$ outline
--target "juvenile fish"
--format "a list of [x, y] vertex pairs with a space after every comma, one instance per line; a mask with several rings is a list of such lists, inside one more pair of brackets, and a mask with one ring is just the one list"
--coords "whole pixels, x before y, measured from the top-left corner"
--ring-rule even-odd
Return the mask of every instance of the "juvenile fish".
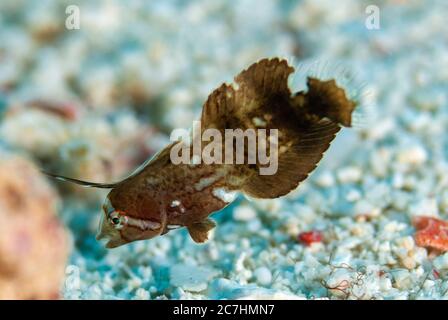
[[[185, 227], [194, 241], [200, 243], [207, 241], [209, 232], [217, 225], [208, 217], [213, 213], [222, 209], [232, 201], [233, 195], [239, 192], [254, 198], [276, 198], [287, 194], [298, 186], [315, 168], [337, 133], [342, 126], [351, 126], [351, 116], [357, 102], [349, 99], [343, 89], [337, 86], [335, 80], [323, 81], [309, 77], [307, 81], [307, 90], [292, 94], [287, 83], [289, 75], [295, 71], [285, 60], [275, 58], [260, 60], [236, 76], [233, 84], [223, 84], [212, 92], [203, 106], [201, 118], [201, 132], [213, 128], [225, 135], [225, 129], [255, 129], [277, 130], [278, 134], [276, 148], [266, 142], [269, 152], [276, 152], [278, 163], [275, 174], [261, 175], [259, 170], [265, 165], [257, 159], [255, 163], [228, 164], [224, 163], [174, 164], [170, 156], [172, 149], [185, 142], [174, 142], [168, 145], [132, 175], [120, 182], [109, 184], [92, 183], [51, 174], [52, 177], [86, 186], [112, 189], [105, 200], [97, 239], [106, 239], [106, 248], [114, 248], [134, 241], [154, 238], [175, 229]], [[249, 150], [244, 147], [244, 160], [248, 160]], [[210, 142], [202, 144], [201, 151], [208, 146]], [[236, 146], [231, 152], [237, 157]], [[223, 145], [222, 152], [226, 152]]]

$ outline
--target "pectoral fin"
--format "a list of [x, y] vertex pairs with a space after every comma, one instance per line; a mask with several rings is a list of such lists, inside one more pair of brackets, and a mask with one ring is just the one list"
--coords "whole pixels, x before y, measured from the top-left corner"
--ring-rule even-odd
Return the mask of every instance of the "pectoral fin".
[[212, 220], [208, 218], [198, 222], [194, 223], [190, 225], [187, 227], [190, 235], [193, 240], [197, 243], [202, 243], [209, 239], [208, 238], [209, 231], [215, 227], [216, 223]]

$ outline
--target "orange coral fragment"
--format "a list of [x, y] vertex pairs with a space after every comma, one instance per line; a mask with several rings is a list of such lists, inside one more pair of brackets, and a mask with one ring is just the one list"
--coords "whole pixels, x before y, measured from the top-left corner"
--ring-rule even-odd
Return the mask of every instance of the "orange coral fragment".
[[323, 238], [323, 236], [321, 232], [317, 231], [311, 231], [307, 232], [304, 232], [300, 233], [298, 237], [299, 241], [307, 246], [309, 246], [313, 243], [318, 242], [322, 242]]
[[434, 249], [441, 251], [448, 251], [448, 222], [435, 218], [422, 216], [418, 216], [413, 219], [413, 224], [417, 231], [414, 236], [416, 244], [422, 247]]

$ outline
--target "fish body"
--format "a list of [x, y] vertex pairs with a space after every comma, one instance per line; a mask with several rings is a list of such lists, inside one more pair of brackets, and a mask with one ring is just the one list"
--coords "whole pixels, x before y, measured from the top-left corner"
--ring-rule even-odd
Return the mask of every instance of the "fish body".
[[[207, 218], [211, 213], [219, 211], [230, 203], [220, 191], [226, 187], [225, 175], [227, 171], [224, 167], [219, 168], [202, 164], [193, 166], [184, 164], [176, 165], [172, 164], [169, 157], [170, 145], [146, 167], [140, 173], [120, 183], [112, 189], [107, 198], [105, 209], [109, 214], [103, 223], [97, 239], [109, 239], [105, 246], [114, 247], [135, 240], [132, 235], [137, 234], [144, 239], [169, 232], [170, 230], [187, 227], [193, 239], [198, 242], [205, 242], [207, 234], [196, 230], [205, 226], [214, 227], [214, 223]], [[124, 228], [111, 227], [111, 214], [118, 211], [123, 219]], [[129, 218], [141, 222], [131, 225]], [[112, 237], [116, 232], [120, 233], [120, 237]]]
[[[260, 174], [267, 166], [259, 157], [252, 161], [248, 143], [239, 149], [231, 143], [230, 152], [226, 141], [213, 151], [213, 156], [230, 154], [232, 159], [237, 159], [238, 153], [242, 154], [243, 161], [230, 163], [226, 162], [201, 163], [175, 163], [172, 156], [188, 143], [182, 140], [168, 145], [139, 170], [121, 182], [103, 185], [55, 176], [59, 178], [88, 186], [110, 188], [110, 192], [105, 201], [98, 239], [107, 239], [106, 247], [112, 248], [134, 241], [148, 239], [165, 234], [171, 230], [186, 227], [194, 241], [201, 243], [207, 240], [209, 231], [216, 226], [209, 216], [227, 206], [238, 191], [254, 198], [277, 198], [290, 192], [313, 171], [341, 127], [351, 125], [351, 115], [356, 105], [333, 80], [323, 81], [313, 78], [307, 78], [308, 91], [292, 93], [288, 86], [288, 77], [294, 70], [284, 59], [262, 59], [239, 74], [233, 84], [224, 84], [212, 92], [203, 106], [199, 136], [203, 137], [207, 130], [226, 136], [229, 129], [247, 131], [265, 130], [266, 140], [260, 139], [260, 135], [256, 136], [257, 151], [262, 142], [270, 156], [275, 155], [276, 163], [275, 171], [268, 174]], [[199, 147], [202, 155], [212, 142], [210, 138]], [[194, 156], [189, 150], [188, 157], [191, 161]]]

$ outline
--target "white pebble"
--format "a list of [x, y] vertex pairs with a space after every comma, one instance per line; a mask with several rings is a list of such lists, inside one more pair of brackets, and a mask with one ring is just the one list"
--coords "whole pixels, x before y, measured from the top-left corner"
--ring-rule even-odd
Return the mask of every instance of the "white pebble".
[[323, 188], [327, 188], [333, 186], [335, 182], [335, 180], [334, 176], [331, 172], [327, 171], [326, 171], [317, 176], [317, 177], [315, 181], [317, 185]]
[[409, 207], [409, 214], [412, 216], [425, 216], [438, 217], [439, 213], [437, 201], [435, 198], [426, 198], [415, 202]]
[[353, 166], [349, 166], [351, 167], [346, 167], [339, 170], [338, 170], [337, 174], [338, 180], [342, 183], [352, 183], [357, 182], [361, 179], [362, 175], [362, 172], [360, 168]]
[[448, 270], [448, 253], [446, 253], [436, 258], [433, 263], [434, 267], [438, 270]]
[[180, 287], [184, 290], [194, 292], [200, 292], [206, 289], [209, 279], [213, 277], [216, 271], [209, 269], [190, 265], [178, 264], [171, 267], [170, 282], [172, 286]]
[[150, 298], [150, 293], [146, 290], [142, 288], [138, 288], [135, 293], [136, 298], [142, 300], [149, 300]]
[[243, 206], [236, 207], [233, 212], [233, 218], [238, 221], [248, 221], [253, 219], [256, 218], [256, 212], [251, 206], [245, 205], [241, 205]]
[[254, 272], [254, 274], [258, 283], [262, 285], [268, 285], [271, 283], [272, 279], [272, 274], [270, 270], [268, 268], [264, 267], [258, 267]]
[[423, 147], [419, 146], [416, 146], [403, 150], [398, 153], [398, 160], [400, 163], [413, 165], [417, 166], [422, 164], [426, 162], [428, 156], [426, 151]]

